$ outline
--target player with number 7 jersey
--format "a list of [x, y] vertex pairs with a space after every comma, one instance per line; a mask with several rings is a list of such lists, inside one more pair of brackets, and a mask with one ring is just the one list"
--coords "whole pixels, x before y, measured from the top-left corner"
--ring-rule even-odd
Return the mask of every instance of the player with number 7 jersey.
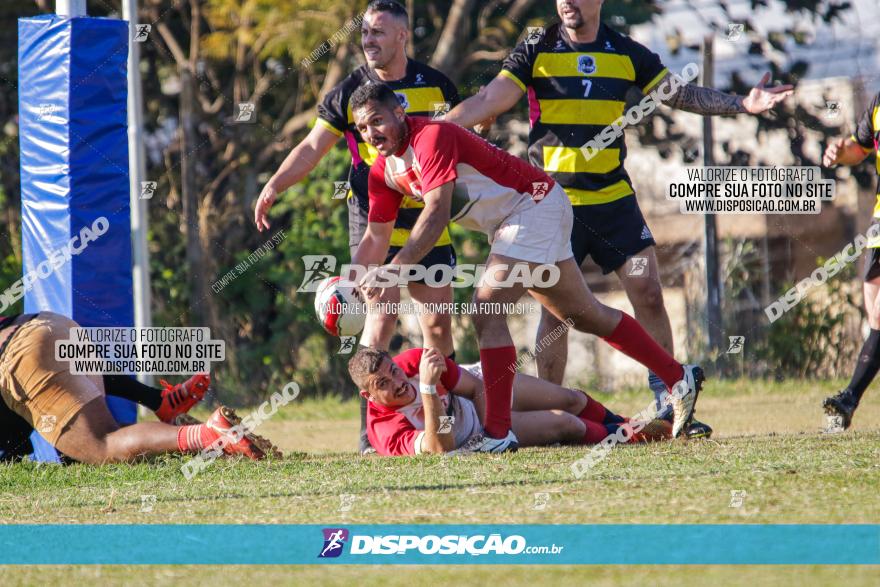
[[[353, 265], [381, 264], [388, 250], [394, 221], [404, 196], [423, 200], [425, 206], [406, 245], [391, 259], [391, 269], [416, 262], [450, 220], [487, 235], [492, 246], [484, 274], [490, 278], [476, 285], [474, 299], [477, 311], [472, 317], [478, 337], [487, 404], [484, 441], [477, 451], [498, 452], [517, 449], [518, 443], [511, 429], [510, 403], [517, 357], [505, 316], [491, 310], [500, 304], [516, 302], [527, 292], [563, 321], [579, 330], [603, 337], [609, 344], [656, 372], [673, 394], [673, 434], [678, 435], [690, 421], [703, 378], [702, 370], [695, 366], [683, 366], [653, 340], [634, 319], [599, 302], [588, 289], [573, 256], [569, 238], [573, 220], [572, 207], [563, 190], [545, 172], [497, 148], [466, 129], [450, 123], [406, 116], [390, 88], [378, 82], [359, 87], [350, 100], [357, 130], [380, 153], [368, 177], [370, 207], [368, 227], [353, 257]], [[524, 265], [532, 272], [540, 265], [555, 266], [558, 279], [552, 284], [523, 284], [509, 278]], [[378, 289], [369, 283], [370, 273], [361, 287], [368, 300], [378, 296]]]

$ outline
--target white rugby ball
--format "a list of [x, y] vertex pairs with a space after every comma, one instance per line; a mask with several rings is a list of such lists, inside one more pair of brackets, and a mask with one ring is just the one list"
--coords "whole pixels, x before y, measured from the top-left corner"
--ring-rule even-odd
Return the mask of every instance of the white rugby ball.
[[333, 336], [352, 336], [357, 334], [363, 329], [366, 318], [366, 305], [355, 295], [353, 283], [342, 281], [340, 276], [334, 276], [323, 279], [316, 290], [315, 309], [318, 320], [326, 331]]

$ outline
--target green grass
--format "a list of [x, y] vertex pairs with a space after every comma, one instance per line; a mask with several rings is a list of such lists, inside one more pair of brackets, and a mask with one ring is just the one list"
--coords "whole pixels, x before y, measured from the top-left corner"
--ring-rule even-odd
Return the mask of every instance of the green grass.
[[[285, 459], [256, 463], [223, 459], [189, 482], [180, 474], [181, 458], [170, 456], [135, 465], [57, 467], [27, 463], [0, 466], [0, 521], [15, 523], [655, 523], [880, 523], [877, 489], [880, 485], [880, 403], [868, 393], [851, 432], [836, 436], [821, 435], [821, 398], [839, 388], [838, 383], [738, 381], [711, 385], [699, 402], [698, 415], [717, 429], [713, 440], [619, 447], [580, 481], [571, 476], [570, 463], [587, 453], [585, 446], [526, 449], [512, 455], [403, 458], [355, 457], [358, 404], [331, 399], [298, 401], [260, 428], [286, 451]], [[566, 583], [625, 584], [627, 578], [656, 585], [680, 576], [681, 570], [641, 567], [628, 571], [619, 568], [469, 568], [466, 576], [476, 584], [497, 576], [512, 585], [540, 582]], [[876, 569], [759, 567], [750, 568], [708, 567], [695, 570], [703, 583], [714, 584], [866, 584]], [[419, 570], [298, 569], [242, 568], [243, 574], [270, 582], [333, 581], [391, 585], [418, 582]], [[143, 575], [145, 582], [196, 584], [209, 583], [216, 573], [153, 566]], [[0, 584], [46, 583], [61, 569], [0, 569]], [[634, 390], [601, 399], [625, 415], [644, 407], [649, 399], [643, 390]], [[80, 580], [122, 581], [124, 571], [116, 567], [66, 569], [63, 576]], [[431, 581], [459, 581], [464, 576], [450, 568], [430, 568]], [[746, 491], [743, 507], [730, 507], [731, 490]], [[141, 495], [156, 495], [153, 512], [141, 512]], [[545, 510], [534, 509], [535, 493], [551, 494]], [[339, 511], [342, 494], [355, 495], [351, 511]]]
[[[55, 467], [26, 464], [0, 469], [0, 520], [25, 523], [202, 523], [315, 523], [337, 520], [353, 523], [704, 523], [875, 522], [880, 520], [875, 490], [880, 484], [880, 432], [864, 432], [830, 438], [804, 435], [621, 447], [581, 480], [574, 479], [568, 465], [586, 452], [578, 447], [527, 449], [513, 455], [479, 455], [462, 457], [356, 458], [346, 454], [294, 455], [272, 462], [219, 461], [189, 482], [180, 474], [181, 458], [167, 457], [137, 465]], [[152, 513], [140, 513], [141, 495], [156, 495], [157, 502]], [[731, 490], [747, 491], [744, 507], [729, 508]], [[550, 503], [545, 510], [533, 510], [536, 492], [550, 493]], [[352, 494], [357, 497], [350, 512], [339, 511], [341, 494]]]
[[165, 585], [171, 586], [278, 585], [300, 585], [361, 587], [419, 587], [429, 585], [501, 585], [513, 587], [562, 586], [566, 585], [599, 587], [638, 586], [676, 587], [693, 584], [716, 587], [739, 586], [743, 587], [838, 586], [855, 587], [876, 585], [879, 569], [875, 567], [709, 566], [574, 567], [570, 566], [466, 566], [446, 567], [430, 566], [404, 567], [336, 566], [328, 567], [263, 566], [155, 566], [145, 567], [101, 566], [75, 567], [71, 566], [14, 568], [0, 566], [0, 579], [5, 587], [59, 585], [144, 586]]

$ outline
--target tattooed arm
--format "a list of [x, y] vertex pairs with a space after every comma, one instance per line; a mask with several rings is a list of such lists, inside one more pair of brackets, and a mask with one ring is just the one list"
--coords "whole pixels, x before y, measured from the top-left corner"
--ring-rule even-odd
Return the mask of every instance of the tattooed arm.
[[665, 101], [666, 106], [702, 115], [720, 115], [746, 113], [742, 96], [726, 94], [712, 88], [702, 87], [691, 84], [687, 84], [679, 88], [671, 98]]
[[[742, 96], [726, 94], [714, 89], [687, 84], [682, 86], [670, 97], [663, 102], [671, 107], [702, 115], [723, 115], [743, 113], [759, 114], [772, 108], [793, 93], [793, 87], [789, 85], [766, 88], [765, 84], [771, 79], [768, 72], [762, 79], [750, 92], [748, 96]], [[661, 83], [668, 82], [669, 75]]]

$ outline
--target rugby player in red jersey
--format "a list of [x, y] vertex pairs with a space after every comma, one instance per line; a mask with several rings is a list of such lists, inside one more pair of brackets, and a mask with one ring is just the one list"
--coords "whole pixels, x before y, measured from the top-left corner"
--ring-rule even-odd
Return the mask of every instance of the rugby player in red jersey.
[[[474, 296], [477, 311], [473, 316], [486, 388], [485, 436], [475, 450], [489, 452], [515, 451], [519, 443], [511, 429], [511, 395], [516, 366], [516, 353], [505, 316], [489, 311], [494, 303], [515, 303], [527, 291], [560, 320], [567, 320], [580, 331], [596, 334], [617, 349], [654, 371], [673, 394], [673, 434], [677, 436], [690, 422], [704, 375], [698, 366], [683, 366], [657, 344], [633, 318], [598, 301], [589, 290], [573, 257], [570, 241], [573, 208], [561, 187], [544, 172], [494, 146], [473, 133], [455, 124], [407, 116], [391, 89], [380, 83], [369, 83], [355, 91], [350, 102], [357, 130], [380, 154], [371, 169], [368, 184], [370, 203], [367, 229], [353, 257], [353, 265], [377, 265], [385, 260], [398, 210], [405, 195], [425, 203], [408, 241], [392, 258], [390, 267], [416, 264], [450, 221], [488, 235], [491, 245], [483, 282], [477, 285]], [[556, 266], [559, 281], [541, 288], [534, 284], [512, 283], [524, 264], [532, 275], [539, 265]], [[365, 282], [363, 291], [369, 299], [377, 297], [380, 290]]]
[[[349, 362], [349, 373], [361, 390], [361, 395], [369, 400], [367, 428], [371, 443], [381, 455], [388, 456], [446, 453], [455, 450], [468, 451], [473, 437], [479, 445], [485, 414], [484, 385], [478, 365], [461, 367], [435, 349], [412, 349], [393, 357], [378, 349], [362, 347]], [[595, 444], [623, 429], [622, 435], [631, 443], [661, 440], [671, 437], [671, 425], [665, 420], [657, 419], [640, 426], [612, 412], [583, 392], [563, 387], [528, 375], [516, 374], [514, 381], [511, 412], [512, 428], [522, 446], [538, 446], [558, 443], [577, 444]]]

